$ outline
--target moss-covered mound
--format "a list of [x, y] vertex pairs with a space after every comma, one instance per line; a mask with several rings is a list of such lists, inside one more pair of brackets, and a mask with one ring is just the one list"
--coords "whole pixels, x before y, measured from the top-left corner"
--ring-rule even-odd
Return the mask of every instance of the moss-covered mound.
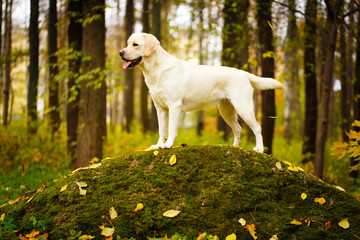
[[[34, 230], [34, 222], [30, 218], [45, 222], [45, 230], [39, 229], [44, 233], [49, 233], [49, 239], [65, 239], [70, 236], [70, 230], [94, 236], [98, 239], [103, 239], [99, 226], [115, 228], [114, 236], [143, 239], [150, 237], [170, 236], [177, 232], [192, 238], [204, 232], [215, 235], [222, 239], [235, 232], [237, 239], [253, 239], [249, 232], [238, 221], [242, 217], [248, 225], [254, 224], [257, 239], [269, 239], [276, 233], [279, 239], [355, 239], [360, 237], [360, 203], [357, 199], [333, 186], [322, 182], [313, 176], [286, 164], [264, 154], [252, 152], [229, 146], [192, 146], [186, 147], [136, 153], [128, 156], [103, 161], [100, 167], [80, 170], [71, 175], [48, 184], [43, 190], [28, 196], [23, 200], [11, 205], [0, 207], [0, 214], [5, 213], [6, 218], [12, 218], [23, 235]], [[172, 218], [162, 216], [166, 210], [179, 210], [179, 214]], [[114, 219], [110, 219], [109, 210], [112, 206], [119, 215]], [[337, 224], [346, 218], [350, 228], [344, 229]], [[87, 191], [81, 195], [77, 182], [85, 182], [88, 186], [80, 188]], [[176, 163], [172, 165], [168, 162], [172, 155], [176, 155]], [[138, 211], [134, 211], [138, 203], [142, 203], [144, 208]], [[316, 198], [327, 201], [314, 202]]]

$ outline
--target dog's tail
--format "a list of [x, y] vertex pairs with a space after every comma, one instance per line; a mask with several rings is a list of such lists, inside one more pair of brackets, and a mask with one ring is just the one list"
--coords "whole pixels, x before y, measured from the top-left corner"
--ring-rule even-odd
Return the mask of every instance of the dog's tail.
[[257, 76], [252, 74], [245, 71], [244, 71], [250, 82], [253, 87], [260, 90], [275, 89], [284, 89], [284, 88], [283, 84], [272, 78], [260, 77]]

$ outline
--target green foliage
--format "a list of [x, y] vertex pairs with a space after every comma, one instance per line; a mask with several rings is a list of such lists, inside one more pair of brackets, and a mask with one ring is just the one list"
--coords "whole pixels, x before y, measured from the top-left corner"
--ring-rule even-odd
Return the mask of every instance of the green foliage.
[[46, 223], [44, 220], [40, 220], [38, 221], [35, 216], [31, 216], [30, 219], [30, 220], [32, 223], [34, 227], [34, 229], [41, 228], [44, 230], [45, 230], [45, 223]]
[[70, 231], [70, 235], [72, 235], [66, 239], [69, 240], [75, 240], [79, 238], [81, 236], [82, 232], [82, 231], [77, 232], [77, 231], [71, 229]]
[[9, 218], [5, 216], [5, 218], [4, 220], [0, 220], [0, 239], [5, 239], [3, 240], [10, 239], [18, 239], [14, 231], [18, 228], [13, 222], [14, 220], [13, 218]]

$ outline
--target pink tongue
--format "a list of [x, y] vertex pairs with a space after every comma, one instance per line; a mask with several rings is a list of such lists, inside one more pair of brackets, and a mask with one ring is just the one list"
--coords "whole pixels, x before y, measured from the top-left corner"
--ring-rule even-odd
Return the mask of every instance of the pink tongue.
[[133, 62], [131, 61], [126, 61], [123, 65], [123, 69], [125, 69]]

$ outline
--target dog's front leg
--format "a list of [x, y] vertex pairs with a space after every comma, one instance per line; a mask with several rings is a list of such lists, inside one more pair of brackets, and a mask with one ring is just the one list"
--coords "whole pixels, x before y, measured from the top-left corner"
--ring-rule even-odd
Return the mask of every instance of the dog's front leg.
[[177, 136], [179, 119], [181, 110], [179, 106], [173, 106], [169, 108], [169, 132], [168, 137], [166, 143], [161, 147], [164, 148], [170, 148], [173, 146], [176, 136]]
[[157, 144], [150, 147], [150, 149], [161, 148], [163, 147], [167, 138], [168, 124], [168, 110], [162, 107], [155, 104], [156, 109], [157, 113], [158, 120], [159, 134], [159, 138]]

